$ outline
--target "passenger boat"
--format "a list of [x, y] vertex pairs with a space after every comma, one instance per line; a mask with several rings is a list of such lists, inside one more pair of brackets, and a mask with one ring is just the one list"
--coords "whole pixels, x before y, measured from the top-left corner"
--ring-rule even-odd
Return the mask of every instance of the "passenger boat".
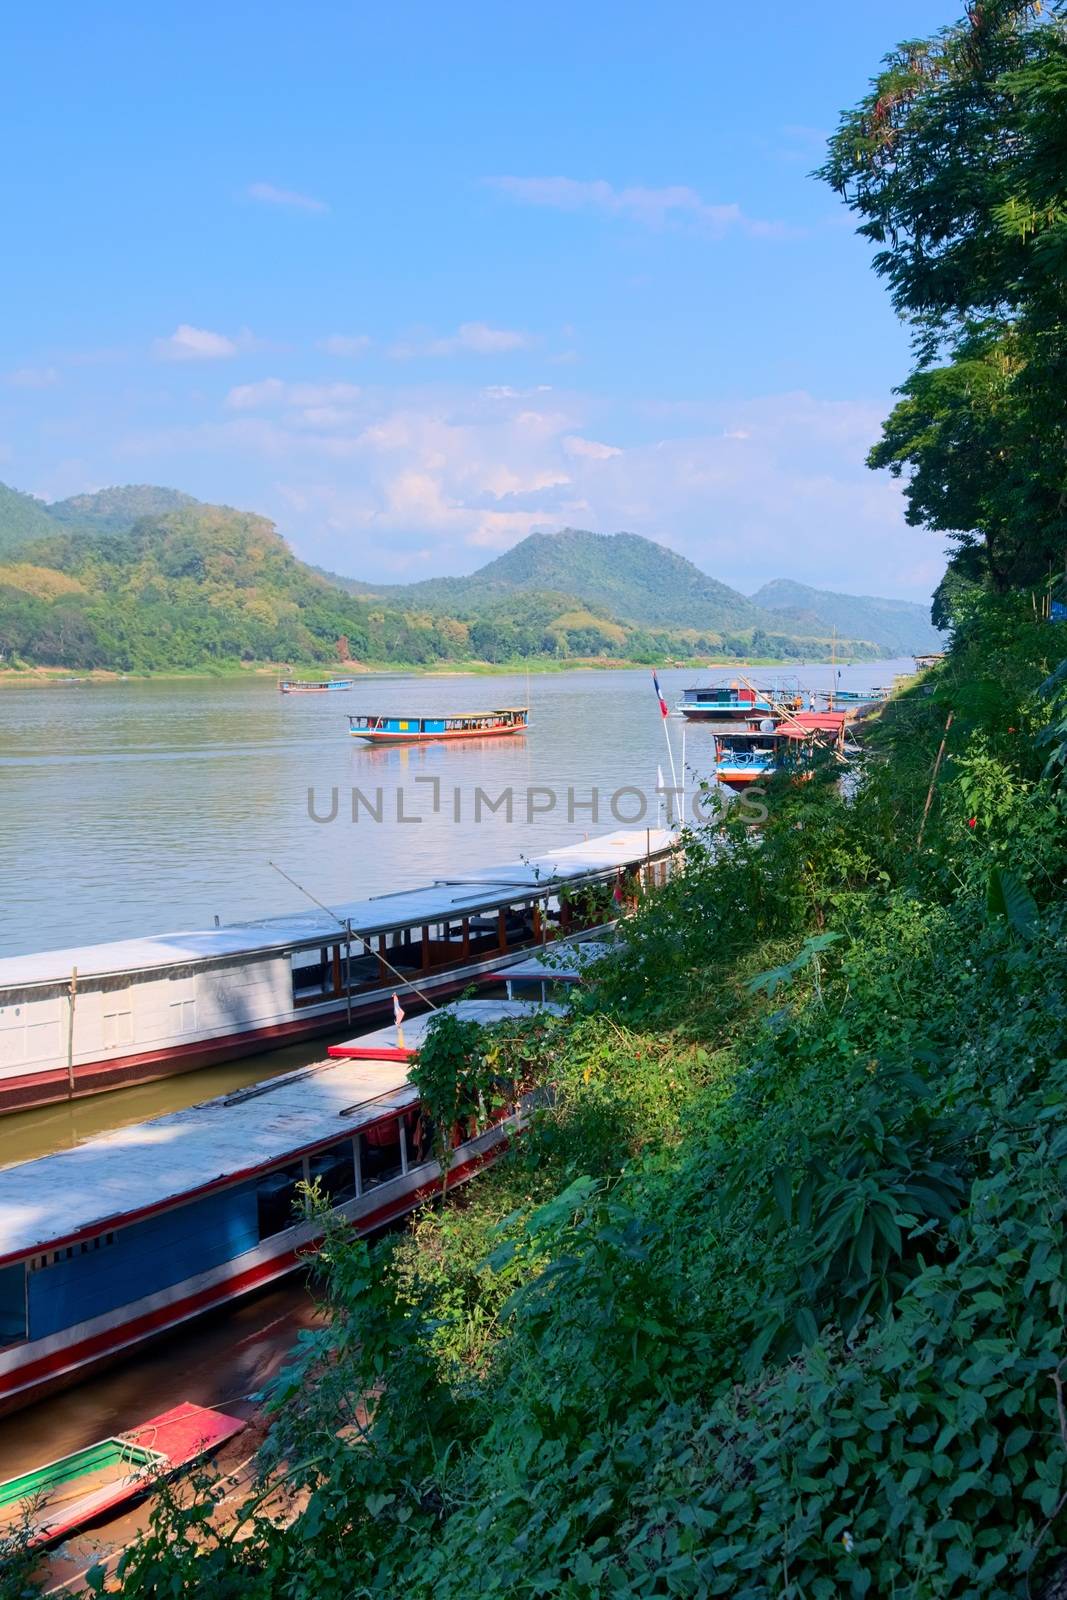
[[827, 711], [823, 713], [797, 712], [775, 723], [767, 718], [761, 728], [740, 729], [726, 733], [717, 733], [715, 739], [715, 768], [717, 780], [736, 791], [767, 781], [781, 770], [792, 770], [799, 776], [804, 776], [816, 744], [842, 750], [848, 713]]
[[284, 694], [297, 694], [347, 691], [354, 687], [354, 679], [331, 679], [329, 680], [283, 680], [279, 682], [279, 690]]
[[372, 744], [387, 744], [494, 737], [524, 733], [528, 726], [528, 707], [500, 708], [490, 711], [438, 716], [379, 714], [351, 715], [349, 719], [351, 734]]
[[783, 711], [799, 710], [804, 699], [798, 687], [791, 684], [780, 689], [776, 686], [767, 691], [734, 681], [727, 685], [717, 685], [704, 688], [694, 687], [686, 689], [675, 708], [690, 721], [744, 722], [767, 717]]
[[[288, 1044], [387, 1013], [394, 993], [418, 992], [433, 1002], [457, 993], [548, 938], [615, 920], [612, 887], [634, 874], [647, 886], [663, 880], [671, 866], [678, 838], [665, 829], [619, 831], [548, 853], [453, 875], [421, 888], [276, 918], [0, 959], [0, 1112], [15, 1111], [122, 1085], [134, 1084]], [[578, 890], [594, 889], [585, 911]]]
[[[441, 1188], [442, 1175], [407, 1068], [430, 1020], [418, 1017], [343, 1044], [309, 1068], [0, 1170], [0, 1411], [16, 1408], [167, 1331], [305, 1266], [321, 1233], [321, 1220], [300, 1213], [297, 1185], [314, 1182], [333, 1209], [364, 1235], [401, 1216]], [[525, 1116], [522, 1102], [504, 1108], [481, 1130], [459, 1129], [448, 1172], [448, 1187], [465, 1182], [500, 1154]], [[483, 1023], [561, 1010], [517, 1001], [458, 1001], [459, 1016]]]
[[99, 1441], [0, 1484], [0, 1540], [11, 1538], [32, 1549], [61, 1540], [103, 1516], [114, 1514], [145, 1494], [162, 1479], [203, 1458], [245, 1428], [244, 1421], [221, 1412], [186, 1402], [124, 1433]]
[[836, 706], [845, 707], [856, 707], [880, 703], [888, 699], [891, 691], [883, 688], [873, 688], [867, 691], [838, 689], [820, 691], [820, 698], [826, 700], [831, 710]]

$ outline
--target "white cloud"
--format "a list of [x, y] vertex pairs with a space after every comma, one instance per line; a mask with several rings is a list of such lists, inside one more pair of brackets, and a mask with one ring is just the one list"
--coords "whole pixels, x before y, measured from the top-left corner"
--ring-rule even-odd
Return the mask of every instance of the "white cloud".
[[325, 202], [296, 191], [285, 189], [266, 182], [257, 182], [250, 185], [246, 191], [249, 198], [261, 203], [318, 214], [327, 212], [329, 208]]
[[[790, 576], [821, 587], [922, 598], [939, 575], [941, 541], [905, 525], [900, 486], [862, 465], [888, 401], [825, 400], [799, 392], [720, 402], [618, 403], [592, 394], [500, 392], [446, 385], [356, 391], [354, 386], [286, 382], [277, 377], [233, 389], [224, 415], [194, 427], [128, 439], [127, 452], [139, 456], [136, 471], [196, 485], [183, 463], [218, 454], [232, 479], [262, 486], [239, 501], [274, 515], [304, 557], [361, 577], [470, 571], [484, 551], [507, 548], [532, 531], [578, 525], [606, 532], [627, 529], [677, 548], [714, 576], [749, 593], [769, 577]], [[608, 443], [616, 429], [626, 434], [626, 449]]]
[[781, 235], [785, 230], [782, 224], [749, 217], [736, 202], [711, 203], [691, 187], [683, 185], [653, 187], [638, 185], [618, 187], [604, 180], [581, 180], [562, 176], [550, 177], [498, 176], [483, 181], [519, 203], [567, 211], [592, 211], [658, 228], [670, 222], [685, 221], [701, 226], [717, 237], [734, 230], [757, 236]]
[[576, 435], [567, 435], [562, 440], [563, 451], [571, 458], [602, 461], [620, 456], [623, 452], [620, 448]]
[[358, 386], [343, 382], [320, 383], [286, 382], [274, 376], [254, 383], [235, 386], [226, 395], [226, 406], [232, 410], [243, 411], [282, 407], [320, 407], [351, 403], [359, 398], [362, 391]]
[[154, 354], [160, 359], [180, 361], [225, 359], [237, 355], [239, 348], [247, 348], [252, 341], [246, 332], [235, 339], [220, 333], [186, 324], [180, 324], [172, 335], [156, 340], [153, 347]]
[[518, 330], [495, 328], [483, 322], [468, 322], [460, 325], [455, 333], [446, 337], [419, 340], [403, 341], [393, 346], [389, 353], [396, 359], [409, 359], [416, 356], [445, 357], [465, 353], [484, 355], [506, 353], [528, 348], [535, 342], [530, 335]]
[[5, 382], [14, 387], [26, 389], [46, 389], [59, 384], [59, 373], [55, 367], [50, 366], [41, 368], [25, 367], [13, 370], [5, 375]]
[[343, 335], [335, 334], [317, 341], [317, 348], [330, 355], [343, 358], [351, 358], [362, 356], [373, 342], [368, 335]]

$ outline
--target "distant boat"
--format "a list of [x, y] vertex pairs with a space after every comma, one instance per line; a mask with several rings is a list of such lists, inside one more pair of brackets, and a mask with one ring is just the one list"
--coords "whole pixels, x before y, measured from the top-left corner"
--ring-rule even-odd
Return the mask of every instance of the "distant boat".
[[279, 684], [279, 689], [283, 694], [304, 693], [334, 692], [351, 690], [354, 686], [354, 680], [349, 679], [313, 680], [282, 680]]
[[524, 733], [528, 726], [528, 707], [500, 708], [485, 712], [430, 716], [385, 714], [367, 714], [349, 715], [350, 733], [372, 744], [387, 744], [492, 737]]
[[776, 687], [769, 690], [759, 689], [733, 681], [727, 685], [687, 688], [675, 708], [688, 720], [726, 722], [732, 721], [745, 722], [770, 716], [783, 709], [791, 711], [800, 709], [804, 699], [798, 689], [793, 687], [779, 691]]
[[162, 1478], [199, 1459], [241, 1431], [245, 1425], [240, 1419], [187, 1402], [125, 1433], [99, 1441], [52, 1462], [0, 1484], [0, 1537], [24, 1537], [30, 1549], [53, 1543], [144, 1495]]
[[821, 698], [827, 700], [831, 708], [836, 704], [843, 706], [854, 706], [880, 703], [889, 698], [890, 690], [886, 689], [873, 688], [866, 691], [838, 689], [820, 691]]

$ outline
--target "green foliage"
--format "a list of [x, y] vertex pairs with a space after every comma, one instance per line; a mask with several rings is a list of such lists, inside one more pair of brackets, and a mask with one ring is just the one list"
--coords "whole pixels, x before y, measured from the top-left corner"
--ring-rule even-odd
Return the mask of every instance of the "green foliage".
[[999, 590], [1045, 582], [1063, 567], [1067, 528], [1060, 464], [1067, 448], [1067, 389], [1064, 378], [1067, 320], [1067, 193], [1063, 155], [1067, 144], [1067, 29], [1061, 9], [1013, 0], [985, 0], [931, 40], [907, 42], [889, 56], [869, 95], [842, 120], [821, 175], [862, 219], [859, 231], [876, 245], [875, 269], [887, 279], [898, 312], [913, 325], [919, 359], [869, 461], [907, 479], [908, 520], [949, 534], [959, 548], [953, 564], [963, 577], [988, 581]]

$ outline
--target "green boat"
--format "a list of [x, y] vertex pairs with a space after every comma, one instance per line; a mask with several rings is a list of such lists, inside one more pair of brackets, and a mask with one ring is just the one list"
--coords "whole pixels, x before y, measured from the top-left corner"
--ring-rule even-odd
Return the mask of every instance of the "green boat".
[[53, 1542], [139, 1497], [160, 1479], [216, 1447], [244, 1427], [244, 1422], [212, 1410], [186, 1403], [127, 1433], [106, 1438], [0, 1484], [0, 1546], [9, 1541], [35, 1547]]

